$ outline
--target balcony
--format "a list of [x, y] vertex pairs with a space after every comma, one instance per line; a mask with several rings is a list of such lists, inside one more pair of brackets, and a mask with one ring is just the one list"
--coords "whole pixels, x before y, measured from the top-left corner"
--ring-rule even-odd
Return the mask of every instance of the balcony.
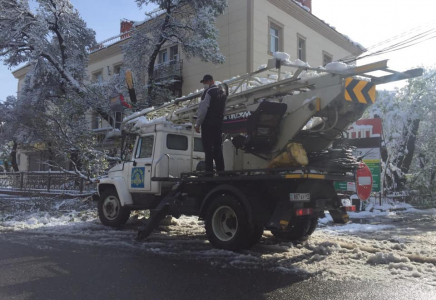
[[119, 112], [113, 112], [112, 115], [109, 115], [109, 119], [107, 121], [96, 115], [92, 115], [92, 131], [96, 134], [98, 143], [104, 147], [109, 147], [113, 145], [113, 141], [121, 137], [121, 128], [123, 116], [123, 113], [118, 111]]
[[183, 60], [172, 60], [167, 62], [156, 64], [155, 67], [154, 76], [156, 81], [168, 81], [172, 83], [182, 83]]

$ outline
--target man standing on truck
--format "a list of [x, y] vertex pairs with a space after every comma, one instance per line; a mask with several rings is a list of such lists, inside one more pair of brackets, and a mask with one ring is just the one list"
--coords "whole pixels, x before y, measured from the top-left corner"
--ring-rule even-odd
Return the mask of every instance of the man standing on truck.
[[205, 154], [205, 172], [213, 172], [213, 161], [215, 161], [217, 172], [224, 171], [224, 162], [222, 148], [222, 128], [225, 106], [227, 97], [223, 91], [215, 85], [214, 78], [210, 75], [205, 75], [203, 79], [199, 82], [204, 85], [204, 89], [199, 106], [197, 115], [198, 115], [195, 127], [196, 132], [200, 133], [200, 126], [203, 146]]

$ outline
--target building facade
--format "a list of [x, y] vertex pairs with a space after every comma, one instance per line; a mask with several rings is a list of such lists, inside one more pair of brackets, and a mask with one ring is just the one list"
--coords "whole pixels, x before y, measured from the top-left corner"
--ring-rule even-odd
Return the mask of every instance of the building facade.
[[[169, 65], [171, 61], [174, 66], [171, 70], [174, 76], [180, 76], [183, 84], [177, 88], [176, 96], [189, 93], [201, 87], [198, 80], [206, 73], [212, 74], [219, 81], [255, 71], [272, 57], [273, 52], [285, 52], [290, 54], [292, 59], [298, 58], [315, 67], [324, 65], [329, 62], [338, 60], [347, 56], [359, 56], [364, 49], [331, 27], [311, 13], [311, 0], [298, 0], [306, 6], [301, 5], [298, 1], [288, 0], [231, 0], [225, 14], [217, 18], [217, 25], [220, 35], [218, 41], [221, 51], [226, 58], [225, 64], [219, 65], [201, 62], [200, 58], [187, 59], [177, 45], [165, 45], [159, 55], [157, 65]], [[122, 32], [118, 35], [101, 43], [91, 54], [88, 72], [93, 80], [104, 79], [119, 71], [123, 63], [123, 56], [120, 46], [128, 40], [129, 35]], [[127, 31], [131, 28], [122, 24], [121, 29]]]
[[[175, 84], [171, 88], [175, 97], [186, 95], [202, 87], [199, 81], [206, 74], [212, 74], [215, 79], [220, 81], [255, 71], [273, 57], [273, 52], [285, 52], [291, 55], [292, 60], [299, 59], [315, 67], [322, 66], [330, 62], [346, 57], [359, 55], [364, 51], [363, 47], [346, 37], [312, 14], [312, 0], [230, 0], [226, 12], [217, 18], [216, 24], [219, 30], [219, 37], [218, 42], [222, 53], [226, 58], [225, 64], [218, 65], [203, 62], [195, 58], [187, 59], [177, 44], [164, 45], [157, 59], [156, 71], [159, 76], [173, 76]], [[120, 46], [126, 43], [130, 37], [128, 33], [132, 26], [132, 22], [122, 21], [120, 34], [99, 43], [90, 53], [89, 65], [87, 71], [90, 79], [94, 81], [107, 79], [114, 74], [119, 73], [123, 64], [123, 54]], [[103, 134], [111, 130], [122, 117], [114, 113], [113, 120], [109, 123], [99, 119], [97, 115], [89, 112], [89, 123], [91, 128]], [[25, 67], [12, 72], [18, 80], [18, 91], [20, 89], [27, 71]], [[35, 164], [30, 163], [28, 155], [21, 159], [20, 170], [27, 170]], [[148, 26], [145, 22], [142, 26]]]

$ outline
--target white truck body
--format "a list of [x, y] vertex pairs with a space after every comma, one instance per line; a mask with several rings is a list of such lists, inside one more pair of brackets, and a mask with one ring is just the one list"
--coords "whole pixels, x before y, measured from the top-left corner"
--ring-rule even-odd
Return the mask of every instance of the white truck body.
[[[360, 118], [368, 106], [375, 102], [375, 85], [422, 75], [422, 69], [411, 70], [403, 73], [388, 70], [386, 61], [335, 72], [325, 70], [284, 64], [297, 70], [289, 78], [261, 86], [256, 75], [263, 70], [227, 81], [223, 86], [234, 91], [228, 96], [226, 104], [226, 115], [247, 111], [252, 112], [247, 122], [247, 134], [233, 137], [222, 144], [226, 171], [219, 174], [208, 174], [201, 172], [201, 163], [204, 159], [200, 134], [196, 133], [192, 126], [195, 120], [201, 91], [179, 99], [155, 109], [148, 109], [125, 118], [123, 129], [137, 135], [131, 158], [111, 169], [106, 177], [101, 179], [98, 186], [99, 200], [99, 217], [106, 226], [121, 226], [129, 217], [131, 209], [150, 209], [152, 215], [144, 227], [140, 228], [138, 237], [146, 238], [165, 215], [179, 216], [183, 214], [197, 215], [205, 220], [206, 232], [210, 242], [216, 247], [231, 250], [252, 247], [261, 237], [264, 229], [270, 230], [277, 237], [291, 240], [308, 238], [316, 228], [318, 218], [324, 214], [324, 210], [329, 210], [335, 220], [346, 222], [348, 217], [334, 186], [334, 181], [355, 181], [355, 172], [359, 165], [355, 158], [350, 159], [348, 150], [339, 150], [328, 152], [336, 159], [338, 153], [347, 156], [335, 165], [328, 160], [326, 166], [315, 165], [295, 166], [280, 169], [267, 168], [271, 161], [284, 151], [290, 142], [299, 144], [309, 153], [317, 155], [324, 153], [349, 125]], [[280, 80], [282, 61], [273, 60], [269, 64], [272, 71], [277, 65]], [[386, 76], [376, 77], [368, 73], [381, 70], [387, 72]], [[309, 71], [322, 73], [302, 78], [301, 73]], [[347, 161], [351, 167], [341, 168], [342, 161]], [[251, 87], [242, 89], [251, 82], [255, 84]]]

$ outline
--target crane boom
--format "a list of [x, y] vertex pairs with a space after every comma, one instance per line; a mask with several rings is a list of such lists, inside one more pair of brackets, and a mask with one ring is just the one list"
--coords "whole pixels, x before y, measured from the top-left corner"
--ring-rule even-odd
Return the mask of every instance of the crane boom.
[[[305, 92], [319, 89], [326, 84], [323, 82], [329, 82], [329, 78], [337, 78], [337, 84], [342, 84], [342, 80], [348, 77], [359, 76], [363, 79], [376, 84], [381, 84], [421, 76], [423, 71], [419, 69], [410, 70], [402, 73], [390, 70], [387, 66], [387, 60], [356, 67], [350, 67], [344, 70], [337, 70], [333, 71], [322, 68], [314, 68], [290, 64], [276, 59], [271, 59], [267, 67], [261, 69], [255, 72], [236, 77], [218, 84], [222, 86], [227, 85], [230, 91], [226, 106], [226, 114], [229, 114], [242, 111], [255, 104], [257, 100], [270, 97], [276, 95], [289, 94], [293, 92]], [[134, 119], [143, 116], [148, 117], [152, 119], [157, 117], [166, 116], [168, 120], [178, 123], [188, 122], [196, 115], [201, 95], [203, 91], [201, 90], [182, 97], [175, 99], [156, 108], [143, 110], [124, 119], [124, 123], [128, 123]], [[273, 72], [278, 73], [279, 80], [275, 82], [264, 84], [257, 77], [257, 75], [268, 72]], [[283, 67], [290, 68], [295, 70], [293, 74], [281, 80]], [[368, 74], [375, 71], [384, 71], [390, 74], [386, 76], [378, 77]], [[312, 77], [308, 76], [304, 77], [304, 72], [312, 72]], [[251, 83], [251, 89], [245, 86]]]

